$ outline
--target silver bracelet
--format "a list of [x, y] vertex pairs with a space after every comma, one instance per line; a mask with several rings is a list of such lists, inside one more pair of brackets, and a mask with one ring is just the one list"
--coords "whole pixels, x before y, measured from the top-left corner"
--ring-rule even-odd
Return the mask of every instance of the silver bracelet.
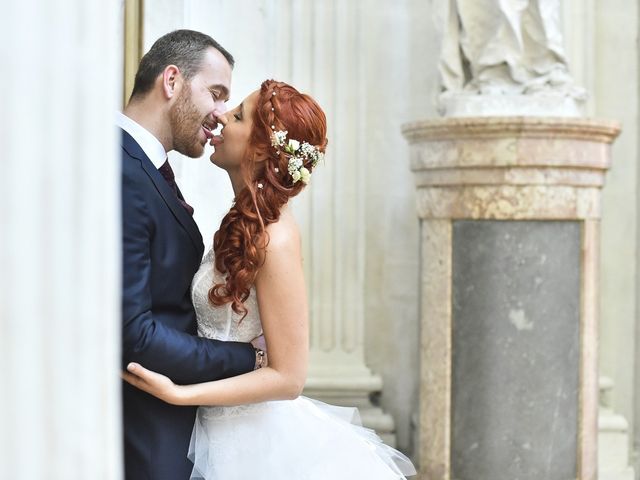
[[262, 349], [256, 348], [254, 348], [256, 356], [256, 361], [254, 369], [255, 370], [262, 368], [264, 364], [265, 353]]

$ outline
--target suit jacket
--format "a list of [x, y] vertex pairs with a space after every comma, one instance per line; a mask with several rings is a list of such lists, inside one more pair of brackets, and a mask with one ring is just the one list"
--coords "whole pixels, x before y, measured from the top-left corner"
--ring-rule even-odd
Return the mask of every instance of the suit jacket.
[[[233, 376], [251, 371], [255, 362], [255, 354], [251, 344], [216, 341], [197, 337], [195, 314], [190, 293], [192, 279], [200, 264], [203, 252], [202, 238], [195, 222], [182, 206], [162, 176], [132, 137], [122, 131], [122, 210], [123, 227], [122, 368], [132, 361], [164, 374], [179, 384], [199, 383]], [[178, 407], [167, 404], [123, 382], [124, 453], [126, 480], [188, 480], [193, 464], [186, 458], [197, 407]]]

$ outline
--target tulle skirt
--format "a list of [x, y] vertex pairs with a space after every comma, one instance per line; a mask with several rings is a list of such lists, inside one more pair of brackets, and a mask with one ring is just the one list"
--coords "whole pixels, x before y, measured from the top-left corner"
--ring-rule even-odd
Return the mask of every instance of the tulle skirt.
[[248, 480], [256, 478], [271, 480], [352, 480], [356, 479], [379, 480], [397, 480], [416, 473], [411, 461], [400, 452], [384, 444], [374, 431], [361, 426], [357, 409], [334, 406], [300, 396], [297, 400], [275, 401], [232, 407], [199, 407], [189, 449], [189, 458], [194, 464], [191, 480]]

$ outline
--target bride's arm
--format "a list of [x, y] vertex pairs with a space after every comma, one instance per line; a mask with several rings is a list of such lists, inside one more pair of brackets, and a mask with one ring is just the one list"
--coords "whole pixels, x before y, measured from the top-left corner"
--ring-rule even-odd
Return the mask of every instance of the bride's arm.
[[169, 403], [177, 405], [234, 405], [284, 399], [296, 398], [302, 391], [306, 378], [308, 355], [308, 320], [306, 290], [304, 282], [300, 241], [298, 231], [293, 225], [279, 222], [266, 227], [271, 238], [266, 251], [264, 264], [260, 269], [255, 282], [260, 315], [268, 352], [268, 366], [249, 373], [218, 381], [189, 385], [175, 385], [167, 377], [150, 371], [137, 364], [130, 365], [129, 372], [124, 374], [125, 380], [137, 387]]

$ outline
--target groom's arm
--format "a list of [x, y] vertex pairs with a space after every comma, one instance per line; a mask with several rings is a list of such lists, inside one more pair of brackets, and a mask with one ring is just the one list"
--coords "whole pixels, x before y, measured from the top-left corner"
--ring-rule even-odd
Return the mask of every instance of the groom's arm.
[[130, 362], [136, 362], [166, 375], [177, 383], [197, 383], [235, 376], [253, 370], [256, 362], [255, 351], [250, 343], [224, 342], [197, 337], [172, 328], [154, 319], [152, 312], [150, 245], [153, 227], [143, 198], [133, 180], [123, 180], [123, 298], [122, 353], [123, 367]]

